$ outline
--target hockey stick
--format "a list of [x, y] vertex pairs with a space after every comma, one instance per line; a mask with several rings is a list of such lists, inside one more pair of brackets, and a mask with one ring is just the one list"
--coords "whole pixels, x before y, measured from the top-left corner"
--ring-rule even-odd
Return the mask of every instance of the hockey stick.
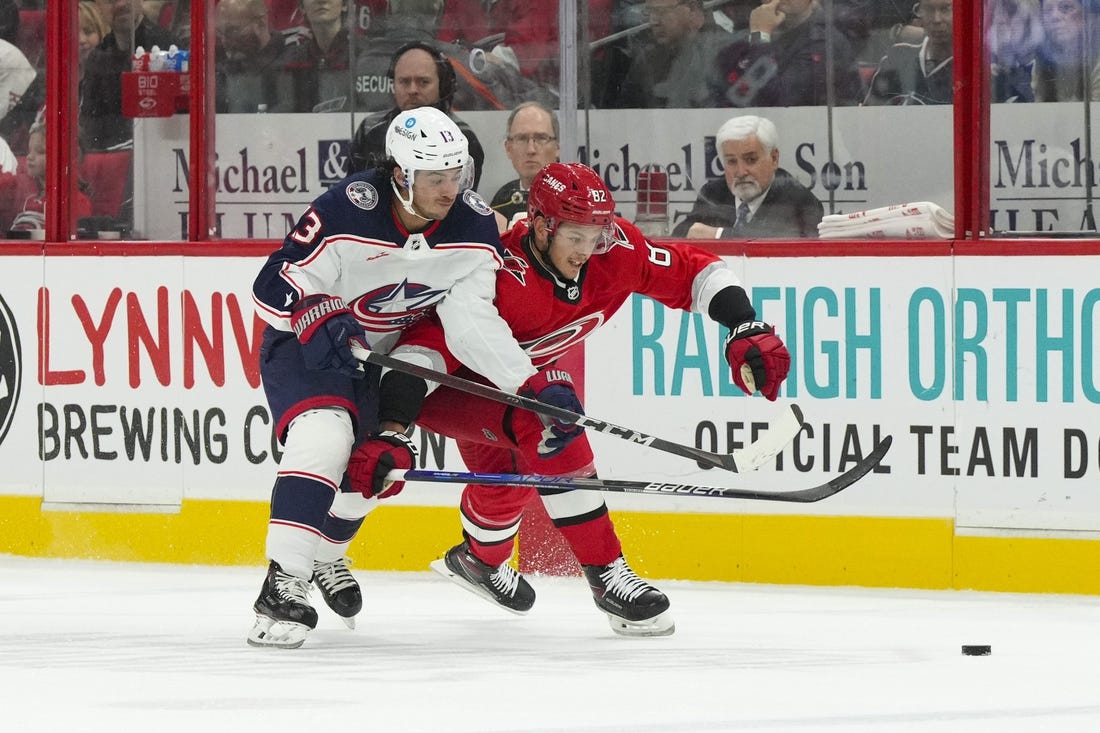
[[887, 435], [868, 455], [846, 472], [824, 483], [805, 489], [769, 491], [659, 482], [589, 478], [552, 477], [533, 474], [505, 474], [471, 473], [423, 470], [391, 470], [385, 478], [391, 481], [416, 481], [438, 483], [451, 483], [526, 486], [561, 489], [578, 489], [620, 493], [635, 493], [680, 496], [692, 496], [800, 503], [813, 503], [834, 495], [855, 483], [879, 465], [891, 446], [892, 436]]
[[765, 436], [743, 449], [736, 449], [730, 454], [720, 454], [676, 443], [515, 394], [496, 389], [492, 386], [406, 362], [387, 355], [353, 346], [352, 353], [359, 360], [405, 373], [500, 403], [507, 404], [623, 439], [627, 441], [695, 460], [702, 467], [718, 467], [737, 473], [740, 469], [755, 470], [773, 458], [797, 436], [803, 423], [803, 415], [799, 407], [794, 404], [784, 407], [780, 414], [770, 422]]

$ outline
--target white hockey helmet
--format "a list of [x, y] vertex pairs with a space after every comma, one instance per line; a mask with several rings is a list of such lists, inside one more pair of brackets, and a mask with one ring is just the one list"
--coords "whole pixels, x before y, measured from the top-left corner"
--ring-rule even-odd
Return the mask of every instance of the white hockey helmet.
[[387, 131], [385, 144], [387, 157], [392, 157], [408, 178], [417, 170], [445, 170], [469, 165], [468, 140], [456, 123], [445, 113], [433, 107], [421, 107], [401, 112], [392, 122]]
[[472, 187], [474, 175], [473, 165], [468, 152], [468, 140], [456, 123], [445, 113], [433, 107], [420, 107], [400, 112], [389, 126], [386, 136], [386, 155], [394, 160], [404, 175], [407, 200], [399, 189], [395, 180], [391, 178], [391, 184], [404, 209], [412, 215], [423, 216], [413, 208], [413, 185], [417, 171], [432, 171], [462, 168], [463, 176], [460, 191]]

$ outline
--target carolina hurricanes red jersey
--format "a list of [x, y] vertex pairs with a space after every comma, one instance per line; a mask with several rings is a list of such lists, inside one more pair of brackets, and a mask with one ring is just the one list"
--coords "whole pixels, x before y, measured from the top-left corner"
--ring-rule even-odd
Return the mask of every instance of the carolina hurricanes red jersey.
[[619, 243], [589, 259], [575, 282], [561, 282], [524, 247], [529, 223], [519, 222], [502, 240], [506, 250], [505, 263], [497, 276], [497, 307], [515, 337], [536, 367], [544, 366], [587, 337], [608, 320], [633, 293], [645, 294], [671, 308], [706, 312], [713, 293], [738, 281], [717, 256], [695, 247], [675, 244], [651, 244], [635, 226], [623, 219], [616, 219]]
[[[576, 281], [562, 281], [547, 269], [531, 254], [525, 241], [529, 226], [522, 220], [501, 238], [506, 251], [503, 266], [498, 272], [496, 306], [530, 362], [510, 364], [511, 360], [524, 358], [510, 353], [499, 354], [501, 374], [482, 374], [503, 389], [514, 389], [520, 382], [513, 375], [548, 364], [585, 339], [608, 320], [633, 293], [645, 294], [671, 308], [706, 313], [716, 292], [741, 283], [717, 256], [693, 246], [673, 243], [652, 244], [631, 222], [616, 218], [617, 243], [608, 250], [589, 258]], [[413, 343], [433, 349], [441, 347], [441, 334], [430, 335], [418, 329], [408, 335]], [[458, 363], [447, 353], [449, 371], [457, 369]]]

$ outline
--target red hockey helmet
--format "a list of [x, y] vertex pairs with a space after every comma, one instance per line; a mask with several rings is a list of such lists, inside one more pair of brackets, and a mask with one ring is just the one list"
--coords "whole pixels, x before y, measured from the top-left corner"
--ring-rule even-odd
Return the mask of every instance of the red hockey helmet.
[[536, 215], [545, 216], [551, 235], [559, 222], [569, 222], [589, 226], [600, 226], [605, 228], [605, 240], [613, 241], [615, 202], [605, 183], [595, 171], [583, 164], [554, 162], [545, 166], [537, 173], [530, 186], [528, 201], [528, 220], [533, 221]]

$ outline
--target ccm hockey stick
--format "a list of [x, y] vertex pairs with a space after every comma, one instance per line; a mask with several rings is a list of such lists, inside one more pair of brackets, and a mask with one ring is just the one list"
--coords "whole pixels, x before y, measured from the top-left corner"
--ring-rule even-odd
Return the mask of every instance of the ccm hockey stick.
[[824, 483], [805, 489], [769, 491], [659, 482], [589, 478], [552, 477], [533, 474], [498, 474], [396, 469], [389, 472], [386, 477], [389, 481], [418, 481], [422, 482], [529, 486], [547, 488], [593, 490], [607, 492], [653, 494], [671, 496], [694, 496], [799, 503], [813, 503], [834, 495], [861, 479], [879, 465], [891, 446], [892, 436], [887, 435], [870, 453], [846, 472]]
[[359, 360], [408, 374], [490, 400], [529, 410], [538, 414], [571, 423], [638, 444], [694, 460], [702, 467], [719, 467], [729, 471], [756, 470], [776, 456], [798, 435], [803, 422], [803, 415], [799, 407], [793, 404], [786, 407], [771, 421], [764, 436], [747, 447], [735, 450], [730, 454], [720, 454], [676, 443], [532, 399], [500, 390], [492, 386], [406, 362], [374, 351], [352, 346], [353, 355]]

